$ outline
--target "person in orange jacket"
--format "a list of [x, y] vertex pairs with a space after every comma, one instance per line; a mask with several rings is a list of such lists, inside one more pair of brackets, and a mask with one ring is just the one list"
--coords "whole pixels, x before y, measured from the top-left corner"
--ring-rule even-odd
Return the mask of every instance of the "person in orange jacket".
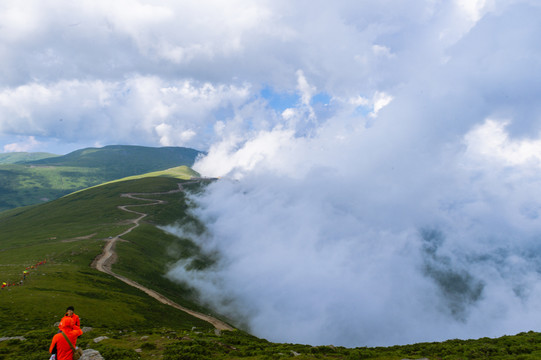
[[61, 332], [54, 335], [50, 347], [49, 352], [52, 354], [56, 354], [56, 360], [73, 360], [73, 351], [70, 345], [64, 336], [63, 333], [65, 334], [75, 349], [78, 336], [82, 335], [81, 329], [77, 326], [75, 326], [74, 321], [69, 317], [63, 319], [62, 324]]
[[59, 325], [59, 329], [61, 329], [62, 328], [64, 319], [69, 318], [73, 320], [75, 326], [80, 327], [80, 320], [79, 316], [74, 313], [74, 307], [72, 306], [68, 306], [66, 310], [66, 314], [65, 315], [61, 320], [60, 324]]

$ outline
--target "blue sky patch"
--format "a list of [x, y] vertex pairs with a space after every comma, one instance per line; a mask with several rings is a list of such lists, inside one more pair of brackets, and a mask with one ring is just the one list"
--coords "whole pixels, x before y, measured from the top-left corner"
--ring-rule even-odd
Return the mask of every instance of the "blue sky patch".
[[313, 104], [318, 104], [316, 103], [325, 104], [329, 104], [331, 100], [331, 96], [328, 94], [324, 92], [322, 92], [313, 96], [311, 102]]
[[[289, 92], [276, 92], [271, 86], [265, 86], [260, 92], [260, 96], [265, 99], [268, 103], [270, 107], [277, 111], [281, 112], [288, 108], [292, 108], [297, 107], [301, 100], [301, 96], [297, 93]], [[328, 105], [332, 97], [324, 91], [313, 96], [311, 100], [311, 105], [319, 104]]]
[[268, 103], [271, 108], [280, 112], [288, 108], [292, 108], [296, 106], [300, 101], [300, 97], [297, 93], [293, 93], [283, 92], [284, 93], [275, 92], [273, 88], [266, 86], [260, 92], [261, 97], [265, 99]]

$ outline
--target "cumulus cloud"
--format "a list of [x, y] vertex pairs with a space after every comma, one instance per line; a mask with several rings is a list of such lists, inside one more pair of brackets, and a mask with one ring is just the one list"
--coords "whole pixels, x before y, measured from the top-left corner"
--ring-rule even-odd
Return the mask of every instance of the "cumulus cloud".
[[[191, 119], [172, 113], [168, 107], [151, 104], [154, 109], [149, 115], [155, 122], [185, 135], [156, 136], [154, 126], [138, 126], [139, 130], [130, 134], [131, 143], [154, 145], [168, 144], [197, 147], [204, 151], [214, 143], [212, 122], [232, 123], [249, 122], [251, 128], [262, 125], [258, 130], [293, 119], [297, 109], [291, 108], [282, 117], [266, 114], [264, 122], [252, 115], [265, 111], [254, 107], [265, 105], [257, 101], [262, 87], [269, 86], [279, 92], [299, 91], [303, 111], [312, 111], [309, 102], [316, 90], [337, 98], [370, 97], [377, 91], [388, 94], [391, 87], [403, 80], [404, 67], [416, 62], [417, 36], [440, 30], [441, 24], [436, 22], [446, 12], [448, 5], [427, 5], [420, 1], [408, 6], [393, 4], [394, 11], [388, 11], [388, 4], [371, 6], [342, 1], [331, 4], [320, 2], [314, 6], [294, 5], [281, 1], [276, 2], [239, 0], [225, 4], [214, 0], [193, 4], [188, 1], [164, 1], [153, 4], [135, 0], [123, 0], [113, 4], [103, 1], [82, 1], [75, 5], [62, 0], [45, 3], [31, 0], [26, 2], [5, 1], [0, 6], [2, 75], [1, 90], [4, 94], [41, 91], [44, 96], [58, 95], [67, 99], [72, 91], [79, 97], [111, 96], [113, 89], [130, 88], [135, 82], [142, 86], [156, 87], [151, 79], [157, 79], [161, 87], [174, 88], [183, 83], [205, 84], [214, 88], [243, 88], [246, 92], [244, 97], [224, 98], [219, 114]], [[92, 143], [105, 134], [109, 136], [104, 143], [123, 143], [127, 141], [125, 128], [133, 124], [134, 114], [122, 107], [125, 98], [113, 97], [110, 113], [103, 114], [103, 106], [92, 108], [86, 104], [87, 111], [70, 114], [71, 127], [84, 129], [93, 118], [107, 117], [80, 139], [72, 140], [73, 132], [64, 131], [56, 124], [50, 111], [35, 113], [33, 124], [27, 123], [28, 114], [20, 111], [11, 113], [10, 126], [1, 125], [3, 135], [35, 136], [36, 132], [75, 143]], [[11, 96], [12, 106], [31, 112], [34, 105], [32, 97]], [[178, 125], [190, 121], [197, 122], [208, 136], [202, 140], [194, 126]], [[186, 112], [198, 112], [197, 101], [188, 100], [182, 104]], [[49, 107], [59, 114], [66, 104], [54, 100]], [[419, 34], [401, 35], [401, 28], [419, 28]], [[151, 100], [168, 102], [153, 92]], [[26, 123], [27, 127], [13, 128], [15, 122]], [[253, 112], [248, 115], [244, 107], [249, 107]], [[453, 21], [468, 17], [454, 16]], [[398, 61], [399, 55], [408, 61]]]
[[[478, 128], [473, 128], [463, 138], [461, 151], [440, 154], [419, 160], [419, 154], [409, 153], [397, 158], [380, 159], [377, 150], [351, 143], [333, 148], [317, 149], [325, 141], [320, 139], [299, 143], [289, 136], [290, 147], [297, 146], [296, 151], [281, 151], [258, 158], [260, 164], [249, 163], [251, 170], [235, 181], [222, 179], [210, 187], [205, 195], [194, 199], [200, 207], [194, 213], [208, 225], [209, 232], [202, 237], [193, 236], [205, 251], [222, 254], [218, 266], [206, 272], [187, 271], [182, 265], [171, 271], [170, 276], [190, 283], [200, 289], [204, 301], [237, 319], [243, 319], [254, 334], [276, 341], [355, 346], [393, 344], [501, 335], [539, 329], [535, 319], [541, 314], [537, 299], [540, 294], [536, 239], [541, 229], [538, 222], [541, 203], [535, 199], [540, 185], [538, 169], [532, 169], [527, 162], [509, 162], [507, 156], [492, 157], [490, 150], [497, 146], [500, 154], [513, 153], [504, 142], [477, 144]], [[302, 172], [304, 160], [312, 163], [303, 174], [283, 170], [292, 162]], [[277, 157], [293, 158], [280, 162], [284, 168], [273, 168]], [[252, 146], [248, 145], [233, 155], [233, 160]], [[362, 130], [351, 137], [363, 138]], [[362, 158], [376, 155], [377, 161]], [[310, 160], [302, 156], [311, 153]]]
[[97, 139], [106, 143], [138, 143], [148, 145], [172, 145], [204, 148], [212, 139], [214, 134], [208, 130], [216, 119], [215, 113], [224, 108], [242, 105], [248, 95], [247, 86], [203, 83], [188, 80], [178, 81], [168, 81], [155, 77], [134, 76], [121, 82], [114, 82], [98, 80], [91, 81], [69, 80], [50, 84], [32, 83], [0, 90], [0, 105], [4, 110], [0, 118], [0, 132], [10, 134], [68, 139], [73, 142]]
[[23, 139], [22, 138], [19, 142], [11, 143], [4, 145], [4, 152], [30, 152], [42, 144], [34, 138], [36, 137], [30, 136], [30, 137]]
[[464, 140], [473, 158], [479, 158], [484, 161], [513, 166], [523, 165], [526, 164], [534, 168], [540, 165], [541, 147], [541, 142], [538, 137], [531, 139], [515, 139], [511, 138], [505, 128], [509, 125], [509, 121], [499, 121], [492, 119], [487, 119], [483, 124], [478, 126], [466, 135]]

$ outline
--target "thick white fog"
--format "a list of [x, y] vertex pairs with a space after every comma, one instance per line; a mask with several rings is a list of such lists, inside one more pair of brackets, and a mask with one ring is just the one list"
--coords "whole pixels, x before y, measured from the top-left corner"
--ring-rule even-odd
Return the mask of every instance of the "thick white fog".
[[541, 50], [536, 38], [541, 32], [541, 9], [521, 3], [511, 5], [478, 1], [479, 9], [492, 9], [488, 14], [471, 11], [462, 28], [423, 30], [427, 23], [407, 24], [404, 32], [389, 39], [389, 43], [374, 49], [394, 65], [385, 66], [369, 79], [393, 78], [394, 83], [382, 80], [388, 87], [366, 98], [346, 99], [332, 93], [325, 107], [317, 107], [312, 96], [318, 91], [305, 72], [296, 72], [299, 103], [281, 113], [282, 121], [267, 129], [236, 131], [224, 126], [223, 137], [194, 168], [206, 176], [221, 176], [203, 195], [192, 197], [198, 208], [193, 212], [207, 224], [208, 232], [203, 236], [193, 236], [205, 251], [220, 253], [218, 264], [206, 272], [187, 271], [182, 261], [169, 274], [199, 289], [203, 300], [260, 336], [273, 341], [354, 346], [400, 344], [456, 338], [475, 338], [538, 330], [541, 317], [541, 248], [541, 148], [539, 106]]

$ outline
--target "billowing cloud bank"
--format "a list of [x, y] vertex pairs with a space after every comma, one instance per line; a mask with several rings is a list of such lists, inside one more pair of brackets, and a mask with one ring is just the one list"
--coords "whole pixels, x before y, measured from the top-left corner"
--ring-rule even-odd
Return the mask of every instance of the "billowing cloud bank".
[[[357, 36], [356, 46], [371, 47], [370, 56], [360, 52], [358, 72], [350, 72], [339, 92], [329, 83], [336, 80], [347, 66], [329, 71], [328, 84], [304, 70], [296, 72], [297, 104], [281, 113], [282, 120], [267, 129], [236, 131], [223, 127], [223, 139], [210, 147], [209, 155], [196, 165], [196, 169], [207, 175], [223, 177], [202, 196], [194, 198], [200, 207], [194, 212], [208, 224], [209, 233], [196, 239], [204, 249], [222, 254], [216, 268], [206, 272], [188, 271], [181, 263], [169, 274], [200, 289], [203, 300], [245, 322], [256, 335], [277, 341], [355, 346], [400, 344], [413, 342], [501, 335], [539, 329], [541, 284], [540, 238], [541, 234], [541, 147], [539, 105], [536, 99], [541, 90], [539, 57], [540, 7], [529, 3], [480, 2], [458, 2], [452, 9], [438, 2], [419, 3], [401, 13], [386, 2], [391, 11], [378, 13], [380, 22], [371, 22], [377, 14], [366, 15], [366, 22], [343, 26]], [[329, 99], [322, 107], [315, 95], [324, 90]]]

